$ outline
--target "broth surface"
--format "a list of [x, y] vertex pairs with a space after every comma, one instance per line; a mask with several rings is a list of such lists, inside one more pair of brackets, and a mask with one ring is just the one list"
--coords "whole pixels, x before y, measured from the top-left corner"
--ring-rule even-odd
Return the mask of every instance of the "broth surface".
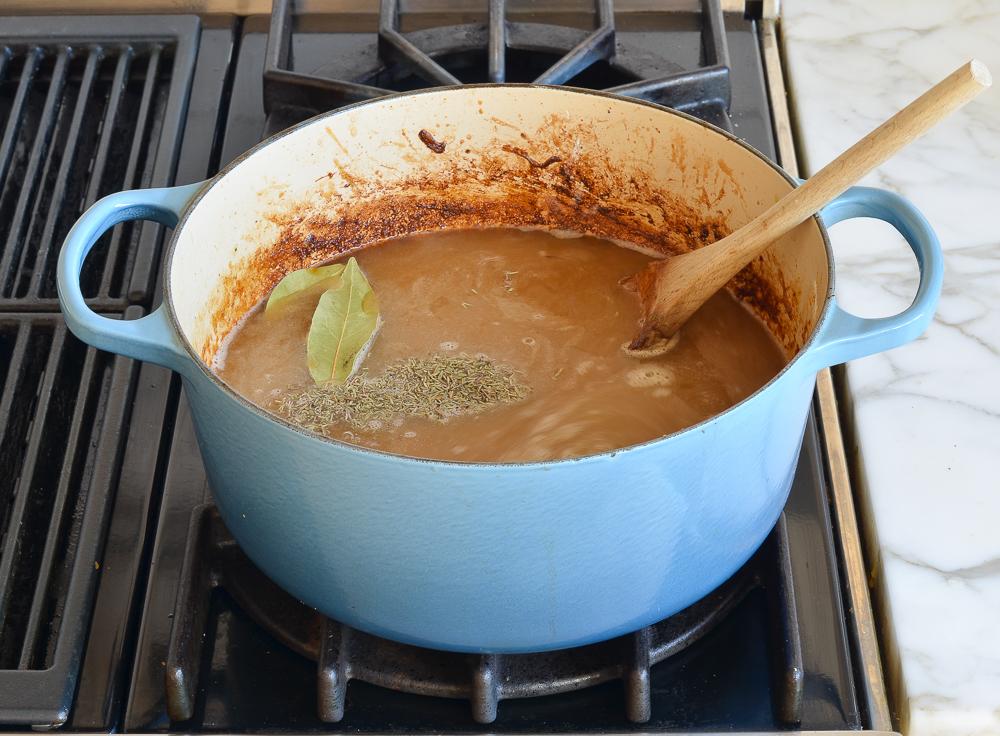
[[[383, 323], [361, 368], [374, 377], [387, 364], [403, 358], [481, 353], [516, 370], [531, 391], [526, 399], [472, 416], [453, 417], [444, 422], [412, 417], [371, 430], [335, 423], [324, 431], [329, 437], [397, 454], [454, 461], [534, 461], [582, 456], [641, 443], [687, 427], [719, 413], [757, 390], [781, 370], [786, 358], [765, 327], [728, 292], [717, 293], [683, 328], [673, 348], [663, 356], [642, 361], [626, 356], [620, 347], [634, 334], [639, 318], [639, 300], [619, 285], [619, 280], [640, 270], [650, 258], [644, 254], [592, 237], [561, 238], [547, 232], [500, 229], [454, 231], [417, 235], [381, 243], [354, 254], [377, 295]], [[241, 395], [267, 409], [286, 392], [312, 384], [306, 360], [306, 336], [318, 298], [329, 285], [322, 284], [293, 297], [269, 315], [260, 306], [231, 334], [216, 370]]]

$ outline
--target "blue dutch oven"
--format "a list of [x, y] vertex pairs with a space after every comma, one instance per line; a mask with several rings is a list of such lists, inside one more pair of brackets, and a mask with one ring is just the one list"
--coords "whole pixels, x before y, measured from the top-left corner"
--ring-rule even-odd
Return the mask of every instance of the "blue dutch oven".
[[[743, 142], [694, 118], [635, 100], [564, 88], [489, 85], [437, 89], [375, 100], [319, 116], [259, 145], [207, 183], [116, 193], [98, 202], [72, 227], [60, 255], [57, 286], [70, 330], [93, 346], [172, 368], [183, 378], [213, 493], [225, 521], [244, 551], [274, 581], [320, 612], [364, 631], [414, 644], [467, 652], [539, 651], [589, 643], [629, 632], [677, 612], [716, 588], [737, 570], [765, 539], [786, 502], [818, 369], [901, 345], [919, 335], [931, 320], [942, 282], [942, 255], [932, 228], [912, 205], [889, 192], [855, 187], [779, 241], [731, 286], [783, 343], [790, 358], [783, 371], [749, 398], [696, 426], [646, 443], [579, 459], [529, 463], [479, 464], [421, 460], [360, 448], [300, 430], [242, 399], [211, 371], [222, 341], [243, 313], [266, 295], [285, 271], [321, 261], [379, 238], [432, 228], [515, 225], [569, 229], [655, 248], [659, 239], [702, 218], [735, 230], [795, 186], [796, 182]], [[858, 216], [884, 219], [901, 233], [916, 255], [921, 280], [912, 306], [892, 317], [865, 320], [840, 309], [834, 297], [833, 260], [824, 226]], [[163, 305], [137, 321], [112, 320], [90, 311], [80, 291], [80, 271], [87, 253], [106, 229], [131, 218], [153, 220], [175, 228], [167, 252]], [[425, 146], [421, 130], [446, 146]]]

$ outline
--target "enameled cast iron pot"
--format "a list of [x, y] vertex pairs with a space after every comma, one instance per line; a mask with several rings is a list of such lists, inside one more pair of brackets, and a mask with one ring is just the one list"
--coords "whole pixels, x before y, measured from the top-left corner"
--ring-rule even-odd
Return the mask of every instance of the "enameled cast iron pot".
[[[314, 118], [259, 145], [206, 183], [124, 192], [102, 199], [80, 218], [66, 239], [58, 267], [59, 294], [67, 322], [76, 336], [99, 348], [167, 366], [182, 375], [214, 496], [227, 525], [246, 553], [267, 575], [301, 600], [339, 621], [388, 638], [450, 650], [508, 652], [561, 648], [617, 636], [673, 614], [711, 591], [736, 571], [765, 539], [786, 501], [818, 369], [903, 344], [919, 335], [930, 321], [941, 288], [942, 260], [936, 237], [923, 217], [906, 201], [882, 190], [852, 189], [749, 266], [729, 287], [768, 324], [791, 357], [784, 371], [748, 399], [695, 427], [640, 445], [574, 460], [499, 465], [425, 461], [359, 448], [297, 429], [241, 399], [208, 368], [229, 328], [289, 270], [315, 263], [380, 238], [445, 227], [509, 225], [575, 230], [667, 251], [707, 242], [744, 223], [797, 184], [764, 157], [726, 133], [693, 118], [649, 104], [598, 93], [561, 88], [486, 85], [436, 89], [366, 102]], [[838, 307], [833, 294], [833, 261], [823, 226], [857, 215], [883, 219], [903, 234], [922, 271], [914, 303], [900, 315], [861, 320]], [[78, 282], [83, 261], [95, 241], [112, 225], [128, 219], [150, 219], [175, 227], [167, 255], [163, 306], [136, 322], [109, 319], [88, 310]]]

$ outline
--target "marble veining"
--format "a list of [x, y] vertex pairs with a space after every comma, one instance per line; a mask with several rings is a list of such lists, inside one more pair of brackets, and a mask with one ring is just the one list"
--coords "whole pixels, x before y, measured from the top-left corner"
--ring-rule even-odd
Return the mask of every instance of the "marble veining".
[[[852, 363], [846, 368], [860, 448], [859, 466], [870, 501], [907, 698], [903, 722], [911, 734], [1000, 734], [1000, 258], [1000, 83], [862, 182], [896, 191], [916, 203], [938, 231], [947, 257], [944, 291], [936, 319], [924, 337], [900, 349]], [[814, 172], [862, 135], [971, 56], [983, 59], [1000, 81], [1000, 2], [967, 0], [786, 0], [782, 7], [782, 35], [804, 172]], [[837, 291], [840, 303], [864, 316], [887, 315], [906, 307], [916, 288], [916, 266], [908, 249], [886, 224], [854, 220], [831, 229], [838, 262]]]

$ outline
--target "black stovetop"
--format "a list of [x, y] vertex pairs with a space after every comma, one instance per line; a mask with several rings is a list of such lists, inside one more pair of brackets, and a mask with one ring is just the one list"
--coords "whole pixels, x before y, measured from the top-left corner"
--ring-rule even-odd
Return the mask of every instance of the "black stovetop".
[[[649, 670], [649, 720], [636, 726], [624, 705], [632, 692], [618, 679], [565, 694], [501, 701], [495, 723], [477, 725], [466, 701], [399, 693], [356, 680], [348, 686], [343, 721], [320, 720], [318, 666], [306, 650], [260, 624], [260, 607], [215, 570], [195, 542], [211, 499], [179, 380], [168, 371], [88, 350], [65, 331], [55, 298], [53, 269], [59, 243], [75, 217], [97, 197], [120, 189], [199, 181], [269, 134], [330, 107], [391, 89], [411, 89], [441, 81], [441, 69], [467, 83], [497, 78], [500, 64], [489, 52], [490, 25], [484, 12], [393, 14], [390, 0], [381, 45], [376, 40], [377, 12], [300, 18], [290, 36], [279, 35], [286, 17], [179, 17], [0, 19], [0, 460], [0, 725], [54, 725], [78, 731], [175, 731], [557, 732], [848, 729], [864, 724], [847, 634], [822, 454], [814, 418], [810, 418], [792, 494], [778, 529], [742, 573], [740, 592], [717, 623]], [[562, 73], [569, 83], [647, 97], [678, 106], [734, 132], [772, 158], [775, 152], [756, 25], [750, 18], [721, 15], [716, 0], [705, 0], [704, 12], [609, 14], [610, 2], [599, 0], [598, 13], [512, 10], [507, 17], [503, 71], [508, 81], [532, 81], [574, 47], [600, 60]], [[127, 319], [142, 315], [157, 303], [162, 227], [119, 225], [89, 259], [83, 287], [92, 307]], [[177, 621], [194, 627], [194, 656], [179, 656], [172, 631]], [[189, 713], [179, 722], [175, 684], [190, 684]], [[398, 31], [435, 60], [419, 59], [391, 34]], [[297, 79], [288, 71], [353, 82], [345, 85]], [[613, 34], [593, 31], [610, 18], [616, 22]]]

